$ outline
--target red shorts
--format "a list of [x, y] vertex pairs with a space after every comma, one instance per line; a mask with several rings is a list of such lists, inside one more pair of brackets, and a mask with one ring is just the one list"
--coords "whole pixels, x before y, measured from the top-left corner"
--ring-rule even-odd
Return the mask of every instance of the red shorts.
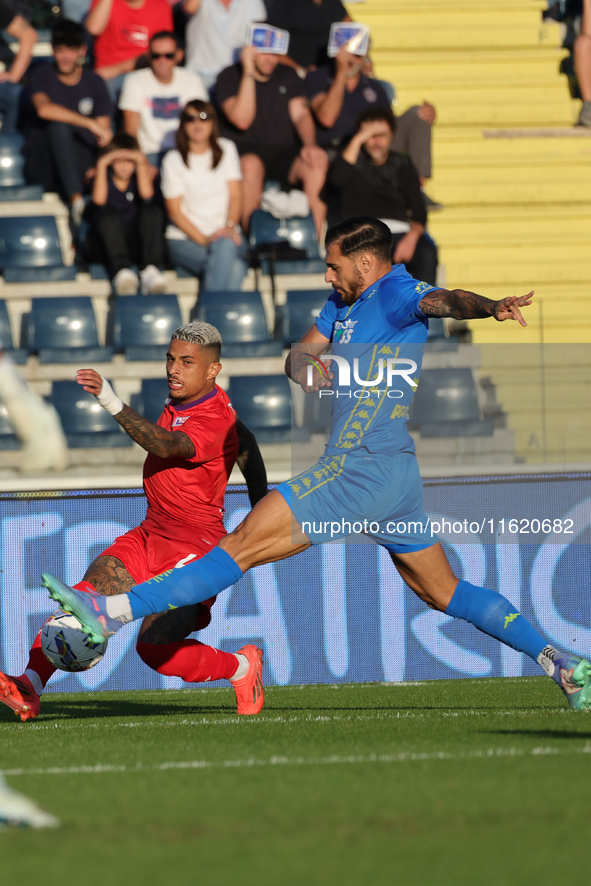
[[[145, 581], [184, 562], [188, 562], [202, 557], [212, 549], [213, 543], [199, 538], [192, 542], [183, 541], [165, 538], [156, 534], [147, 532], [139, 526], [115, 539], [113, 544], [102, 552], [101, 556], [113, 556], [120, 560], [137, 584]], [[210, 609], [217, 598], [212, 597], [201, 604]]]

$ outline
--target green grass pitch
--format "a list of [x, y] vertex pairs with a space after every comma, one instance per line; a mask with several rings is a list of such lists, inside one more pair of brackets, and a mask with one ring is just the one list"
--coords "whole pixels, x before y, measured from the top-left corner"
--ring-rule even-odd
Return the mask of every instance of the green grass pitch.
[[14, 787], [28, 794], [63, 821], [58, 831], [5, 830], [0, 835], [1, 883], [91, 886], [230, 886], [306, 886], [320, 884], [347, 886], [450, 884], [457, 886], [528, 886], [545, 882], [587, 882], [589, 862], [591, 763], [591, 716], [569, 711], [562, 695], [548, 678], [436, 681], [422, 683], [288, 687], [267, 689], [267, 705], [259, 717], [237, 718], [230, 689], [47, 695], [37, 721], [20, 725], [7, 708], [0, 711], [0, 768]]

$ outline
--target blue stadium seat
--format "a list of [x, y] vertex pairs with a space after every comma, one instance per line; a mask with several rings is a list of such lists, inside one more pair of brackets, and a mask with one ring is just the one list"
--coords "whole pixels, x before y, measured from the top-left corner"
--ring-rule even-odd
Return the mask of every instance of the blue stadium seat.
[[19, 448], [20, 443], [9, 420], [5, 406], [0, 401], [0, 450], [13, 450]]
[[330, 293], [330, 288], [322, 290], [289, 290], [286, 294], [286, 302], [283, 312], [283, 343], [286, 348], [295, 343], [301, 338], [315, 322]]
[[18, 186], [26, 184], [24, 176], [24, 157], [23, 153], [24, 137], [18, 134], [3, 135], [0, 131], [0, 188], [7, 186]]
[[241, 419], [256, 436], [259, 443], [270, 443], [291, 442], [296, 433], [292, 434], [292, 412], [290, 383], [285, 375], [270, 375], [268, 376], [234, 376], [230, 379], [228, 394], [234, 408]]
[[0, 300], [0, 345], [5, 353], [9, 354], [15, 363], [22, 364], [26, 362], [27, 355], [25, 348], [14, 349], [13, 344], [13, 339], [7, 307], [4, 300]]
[[480, 415], [475, 383], [470, 368], [445, 368], [441, 369], [422, 370], [420, 378], [420, 383], [412, 401], [409, 428], [414, 430], [419, 429], [422, 437], [477, 436], [489, 436], [493, 434], [494, 424], [492, 419], [483, 420]]
[[101, 406], [93, 395], [84, 391], [75, 381], [54, 381], [49, 400], [58, 412], [69, 447], [73, 448], [90, 447], [132, 446], [132, 440], [120, 427], [109, 413]]
[[33, 201], [42, 200], [43, 196], [43, 186], [32, 184], [30, 185], [0, 186], [0, 202], [23, 201]]
[[429, 327], [428, 336], [426, 344], [426, 350], [433, 351], [453, 351], [457, 350], [458, 344], [457, 338], [448, 336], [445, 329], [444, 323], [442, 318], [429, 318]]
[[63, 266], [59, 234], [54, 216], [42, 216], [26, 217], [0, 217], [0, 268], [6, 282], [25, 282], [75, 279], [77, 270], [73, 267]]
[[144, 296], [138, 295], [130, 297], [116, 299], [114, 307], [109, 319], [109, 339], [117, 351], [122, 350], [129, 361], [148, 360], [158, 360], [165, 361], [167, 349], [173, 332], [182, 324], [177, 295], [154, 295]]
[[23, 317], [23, 332], [22, 343], [30, 353], [37, 353], [40, 363], [70, 363], [109, 362], [112, 357], [112, 348], [99, 346], [95, 315], [90, 297], [84, 296], [64, 297], [38, 298], [32, 300], [31, 312]]
[[167, 382], [165, 378], [159, 378], [155, 379], [143, 379], [140, 392], [136, 394], [132, 395], [130, 404], [136, 411], [150, 420], [156, 422], [163, 410], [166, 401], [170, 396]]
[[199, 294], [199, 298], [191, 313], [191, 318], [212, 324], [219, 330], [223, 340], [222, 357], [259, 357], [280, 355], [282, 350], [281, 342], [272, 340], [269, 334], [262, 300], [259, 290], [250, 291], [204, 292]]
[[[316, 273], [324, 273], [326, 269], [325, 262], [320, 258], [314, 224], [311, 214], [304, 218], [277, 219], [269, 213], [259, 209], [253, 212], [250, 222], [250, 240], [251, 254], [262, 250], [261, 259], [261, 267], [264, 273], [283, 274]], [[282, 243], [286, 242], [291, 248], [304, 251], [302, 257], [295, 259], [281, 259], [281, 247], [267, 250], [262, 248], [267, 245]], [[272, 251], [271, 268], [267, 254]]]

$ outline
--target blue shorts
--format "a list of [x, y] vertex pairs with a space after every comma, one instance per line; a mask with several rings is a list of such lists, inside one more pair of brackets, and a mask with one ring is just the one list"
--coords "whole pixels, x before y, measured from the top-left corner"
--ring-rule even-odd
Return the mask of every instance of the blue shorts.
[[404, 553], [423, 549], [437, 543], [437, 537], [431, 533], [430, 523], [422, 507], [422, 483], [416, 458], [413, 453], [401, 453], [395, 456], [365, 453], [360, 449], [353, 454], [325, 455], [311, 468], [299, 474], [277, 487], [287, 502], [294, 516], [313, 544], [359, 535], [369, 537], [393, 553]]

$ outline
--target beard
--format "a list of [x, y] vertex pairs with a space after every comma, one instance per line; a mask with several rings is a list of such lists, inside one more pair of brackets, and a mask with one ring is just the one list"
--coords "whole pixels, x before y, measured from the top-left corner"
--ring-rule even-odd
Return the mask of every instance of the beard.
[[354, 304], [365, 289], [364, 279], [362, 274], [356, 267], [350, 279], [347, 283], [347, 288], [340, 288], [340, 293], [341, 299], [345, 304], [350, 305]]

